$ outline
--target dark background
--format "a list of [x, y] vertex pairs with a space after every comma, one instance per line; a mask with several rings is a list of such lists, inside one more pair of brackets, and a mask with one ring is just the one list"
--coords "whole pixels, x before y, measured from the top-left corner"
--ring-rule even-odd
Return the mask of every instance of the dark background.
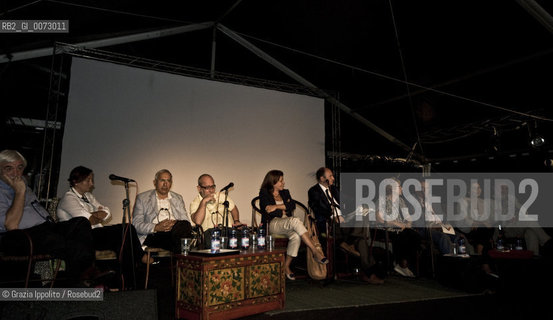
[[[345, 112], [333, 117], [330, 102], [326, 107], [328, 163], [344, 171], [420, 170], [420, 164], [430, 163], [433, 171], [550, 171], [548, 159], [552, 158], [552, 114], [553, 34], [515, 0], [436, 0], [394, 1], [390, 0], [298, 1], [209, 0], [199, 1], [79, 1], [1, 1], [0, 19], [69, 19], [69, 33], [0, 34], [0, 91], [2, 148], [21, 149], [31, 162], [40, 162], [44, 141], [44, 130], [18, 124], [17, 119], [45, 119], [51, 88], [52, 55], [23, 60], [20, 53], [41, 48], [51, 48], [56, 41], [73, 44], [215, 20], [235, 32], [312, 83], [340, 101], [353, 111], [400, 141], [407, 149], [386, 139]], [[216, 40], [215, 72], [295, 84], [294, 80], [253, 54], [221, 32], [207, 29], [182, 34], [98, 48], [105, 51], [208, 70], [211, 62], [213, 34]], [[540, 133], [546, 141], [538, 149], [529, 145], [530, 136]], [[536, 2], [548, 13], [553, 12], [553, 3], [541, 0]], [[66, 59], [62, 75], [67, 83], [70, 59]], [[62, 86], [60, 98], [63, 106], [68, 88]], [[60, 141], [56, 141], [55, 152], [59, 153]], [[340, 152], [340, 156], [332, 157], [332, 151]], [[63, 124], [63, 111], [57, 118]]]

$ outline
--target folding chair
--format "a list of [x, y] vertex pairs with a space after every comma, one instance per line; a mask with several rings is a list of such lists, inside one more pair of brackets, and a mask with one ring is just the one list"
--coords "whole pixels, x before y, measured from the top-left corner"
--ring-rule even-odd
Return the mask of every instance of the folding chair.
[[[24, 281], [24, 287], [28, 288], [30, 281], [50, 281], [50, 288], [52, 288], [56, 279], [61, 266], [62, 259], [55, 259], [49, 254], [35, 254], [34, 249], [33, 242], [29, 234], [24, 230], [13, 230], [16, 232], [20, 232], [25, 238], [28, 242], [29, 251], [25, 254], [21, 255], [5, 255], [2, 253], [0, 253], [0, 261], [3, 263], [22, 263], [26, 262], [26, 275]], [[48, 279], [31, 280], [31, 276], [33, 272], [36, 261], [51, 261], [55, 260], [55, 264], [52, 276]], [[22, 280], [11, 280], [4, 283], [9, 283], [18, 282]]]

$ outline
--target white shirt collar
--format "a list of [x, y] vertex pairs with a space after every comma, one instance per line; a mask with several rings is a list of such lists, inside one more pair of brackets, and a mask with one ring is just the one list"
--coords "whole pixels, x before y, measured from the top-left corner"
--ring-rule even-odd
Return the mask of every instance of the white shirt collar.
[[158, 191], [155, 191], [156, 199], [160, 201], [172, 199], [171, 192], [169, 192], [166, 198], [162, 199], [159, 196], [157, 192]]
[[74, 187], [70, 187], [73, 192], [80, 198], [82, 198], [84, 194], [80, 194]]

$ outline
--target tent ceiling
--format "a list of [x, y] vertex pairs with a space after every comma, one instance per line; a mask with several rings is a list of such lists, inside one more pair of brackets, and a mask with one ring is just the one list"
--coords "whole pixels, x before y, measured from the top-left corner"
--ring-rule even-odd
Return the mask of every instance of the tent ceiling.
[[[432, 160], [493, 152], [490, 144], [494, 132], [500, 132], [501, 150], [506, 152], [528, 148], [528, 124], [536, 126], [553, 141], [552, 83], [553, 65], [553, 34], [520, 3], [525, 1], [433, 0], [401, 1], [385, 0], [307, 1], [256, 1], [250, 0], [158, 1], [154, 2], [130, 1], [3, 1], [0, 19], [68, 19], [70, 30], [69, 34], [1, 34], [0, 56], [48, 47], [55, 41], [75, 44], [208, 22], [219, 22], [311, 83], [331, 94], [361, 116], [409, 146], [420, 140], [417, 150]], [[50, 63], [47, 57], [0, 64], [2, 104], [6, 104], [5, 117], [42, 118], [46, 101]], [[106, 46], [104, 50], [205, 69], [212, 68], [213, 29], [207, 29]], [[295, 83], [289, 76], [259, 58], [219, 30], [215, 33], [216, 45], [215, 71]], [[351, 153], [385, 154], [405, 157], [407, 152], [345, 113], [342, 118], [342, 150]], [[546, 1], [534, 1], [547, 13], [553, 13], [553, 3]]]

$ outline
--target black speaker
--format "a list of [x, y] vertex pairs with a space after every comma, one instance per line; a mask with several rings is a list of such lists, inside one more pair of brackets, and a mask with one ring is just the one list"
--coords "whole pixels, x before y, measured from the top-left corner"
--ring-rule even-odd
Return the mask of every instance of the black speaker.
[[481, 268], [482, 262], [478, 257], [463, 258], [461, 257], [451, 257], [439, 256], [437, 263], [437, 270], [436, 275], [438, 282], [445, 286], [463, 290], [472, 293], [478, 293], [490, 286], [485, 275]]

